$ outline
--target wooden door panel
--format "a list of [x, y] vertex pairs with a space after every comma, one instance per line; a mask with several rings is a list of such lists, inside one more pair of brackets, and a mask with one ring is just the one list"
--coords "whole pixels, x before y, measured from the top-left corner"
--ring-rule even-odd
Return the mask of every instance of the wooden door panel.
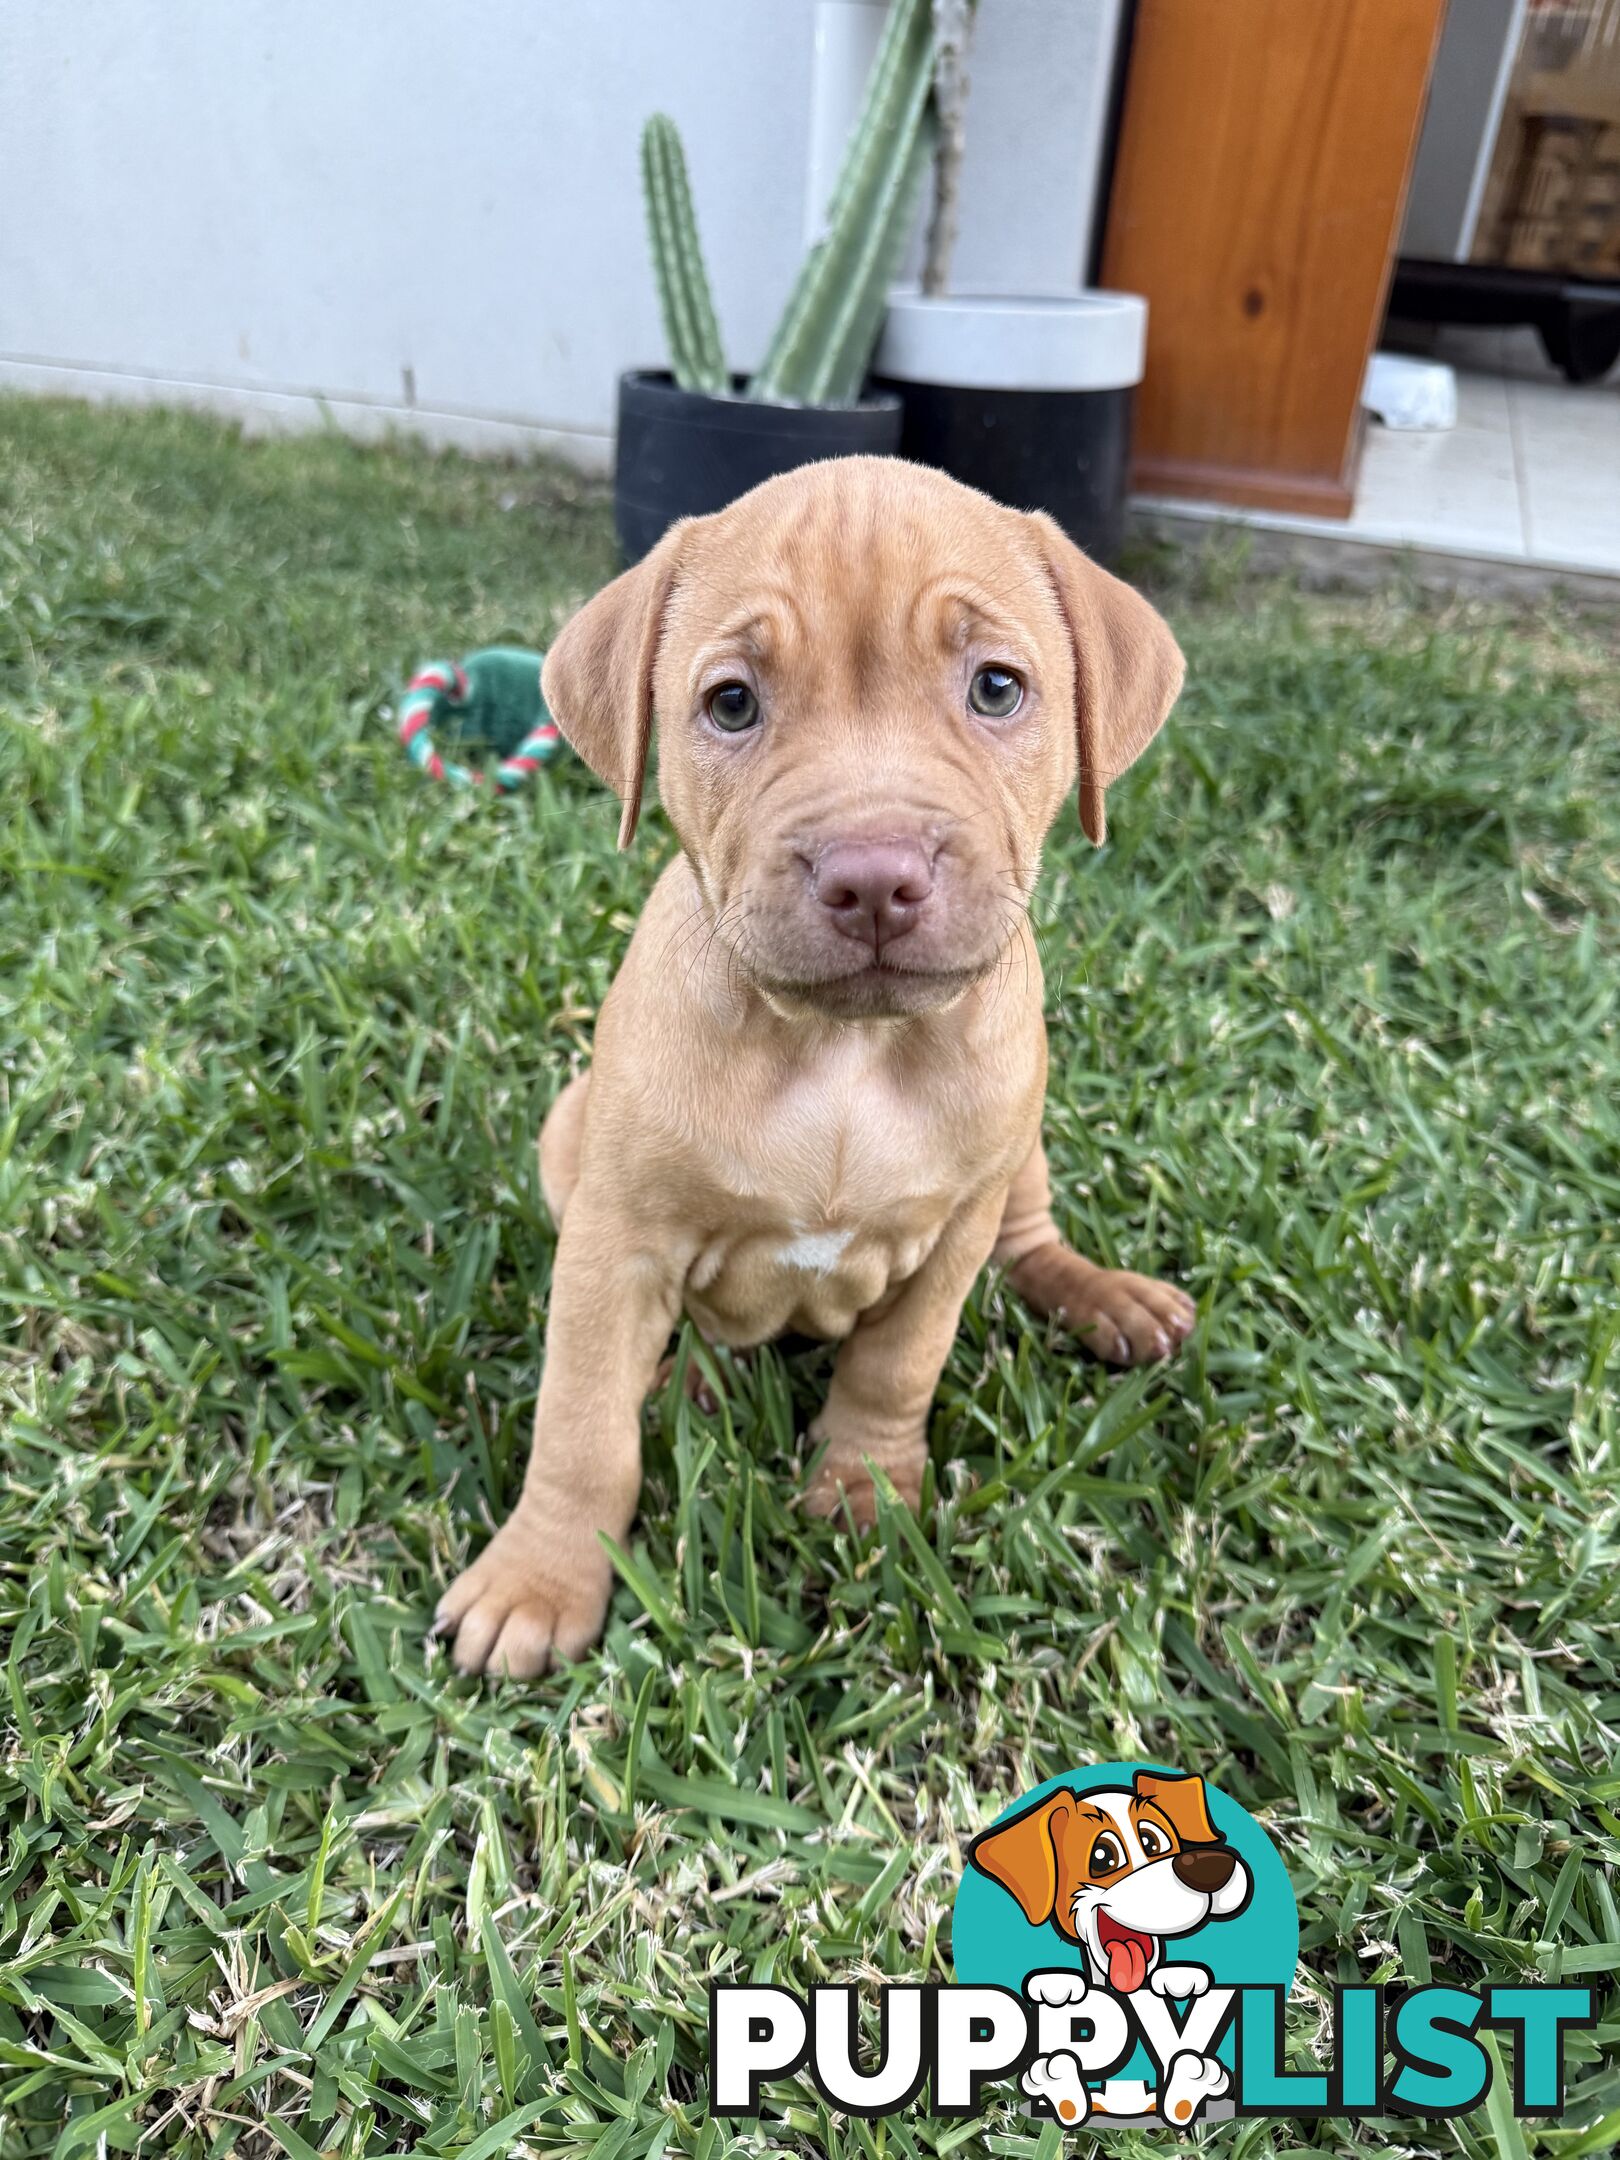
[[1146, 294], [1150, 305], [1146, 378], [1137, 397], [1135, 479], [1139, 489], [1348, 516], [1360, 435], [1359, 387], [1381, 318], [1444, 0], [1140, 0], [1104, 251], [1103, 284]]

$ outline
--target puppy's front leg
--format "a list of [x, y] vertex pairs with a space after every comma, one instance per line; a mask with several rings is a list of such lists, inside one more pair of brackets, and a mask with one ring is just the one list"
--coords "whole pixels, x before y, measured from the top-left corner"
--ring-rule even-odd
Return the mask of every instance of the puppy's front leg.
[[932, 1253], [891, 1302], [860, 1320], [840, 1350], [824, 1408], [810, 1428], [810, 1439], [825, 1446], [805, 1491], [804, 1506], [812, 1514], [831, 1515], [847, 1509], [857, 1527], [870, 1527], [876, 1520], [875, 1491], [867, 1460], [881, 1468], [913, 1509], [920, 1501], [929, 1408], [958, 1325], [962, 1304], [990, 1253], [1004, 1205], [1003, 1188], [966, 1205], [950, 1222]]
[[455, 1632], [454, 1661], [464, 1673], [487, 1669], [520, 1677], [539, 1673], [552, 1658], [578, 1658], [600, 1634], [611, 1588], [611, 1568], [598, 1534], [622, 1539], [632, 1520], [640, 1488], [640, 1409], [678, 1311], [680, 1275], [677, 1262], [648, 1253], [634, 1226], [596, 1206], [583, 1185], [570, 1199], [558, 1246], [532, 1450], [519, 1503], [477, 1560], [452, 1583], [438, 1606], [435, 1629]]
[[1127, 1366], [1169, 1357], [1191, 1333], [1198, 1315], [1194, 1302], [1177, 1287], [1129, 1271], [1099, 1267], [1064, 1244], [1052, 1214], [1049, 1175], [1043, 1146], [1039, 1143], [1011, 1185], [993, 1254], [1016, 1291], [1037, 1314], [1057, 1318], [1103, 1360]]

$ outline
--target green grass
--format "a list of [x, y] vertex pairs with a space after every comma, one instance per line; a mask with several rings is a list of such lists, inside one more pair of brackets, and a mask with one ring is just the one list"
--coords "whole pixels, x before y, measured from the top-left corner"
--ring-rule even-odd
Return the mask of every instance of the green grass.
[[1578, 2039], [1567, 2124], [1233, 2126], [1220, 2149], [1597, 2154], [1620, 2132], [1620, 1614], [1614, 1371], [1620, 1346], [1620, 662], [1577, 620], [1377, 599], [1315, 602], [1223, 572], [1175, 571], [1165, 602], [1189, 650], [1191, 687], [1162, 747], [1115, 794], [1108, 852], [1056, 835], [1038, 907], [1054, 1025], [1049, 1136], [1070, 1231], [1087, 1251], [1173, 1271], [1202, 1301], [1201, 1332], [1174, 1368], [1113, 1377], [1034, 1325], [994, 1281], [972, 1300], [937, 1405], [932, 1486], [918, 1532], [859, 1546], [790, 1507], [824, 1359], [764, 1357], [713, 1421], [671, 1396], [648, 1412], [644, 1507], [599, 1656], [535, 1685], [463, 1684], [424, 1633], [435, 1596], [516, 1488], [553, 1251], [531, 1153], [669, 839], [656, 816], [620, 858], [609, 803], [577, 765], [508, 806], [449, 796], [407, 767], [382, 713], [409, 661], [502, 637], [542, 643], [611, 566], [602, 504], [566, 478], [316, 441], [249, 445], [198, 420], [0, 406], [0, 1622], [8, 1720], [0, 1762], [0, 2154], [587, 2154], [601, 2160], [750, 2149], [1053, 2156], [1026, 2120], [829, 2125], [808, 2087], [761, 2131], [705, 2125], [701, 2091], [709, 1978], [948, 1977], [950, 1905], [966, 1838], [1034, 1780], [1102, 1757], [1156, 1757], [1202, 1770], [1263, 1818], [1288, 1859], [1305, 1921], [1293, 2037], [1304, 2046], [1331, 1980], [1579, 1974], [1606, 2006], [1598, 2034]]

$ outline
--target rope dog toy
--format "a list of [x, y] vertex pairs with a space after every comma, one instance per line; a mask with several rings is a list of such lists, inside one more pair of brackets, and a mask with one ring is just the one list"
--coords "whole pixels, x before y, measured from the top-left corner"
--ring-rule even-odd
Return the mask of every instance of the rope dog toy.
[[[511, 647], [491, 647], [469, 654], [461, 664], [431, 660], [413, 674], [400, 708], [398, 736], [414, 764], [431, 777], [461, 788], [490, 784], [498, 793], [511, 793], [554, 756], [560, 747], [560, 734], [545, 705], [539, 684], [544, 654]], [[500, 760], [489, 774], [444, 757], [433, 740], [441, 728], [453, 744], [476, 742], [495, 752]]]

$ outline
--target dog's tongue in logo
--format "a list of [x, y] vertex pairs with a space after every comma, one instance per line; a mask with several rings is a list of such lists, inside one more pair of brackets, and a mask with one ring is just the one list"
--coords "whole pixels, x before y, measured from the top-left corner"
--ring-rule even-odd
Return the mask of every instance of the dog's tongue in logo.
[[1101, 1948], [1108, 1962], [1108, 1986], [1117, 1994], [1132, 1994], [1141, 1987], [1146, 1977], [1153, 1946], [1146, 1934], [1116, 1923], [1107, 1912], [1098, 1912], [1097, 1929]]

